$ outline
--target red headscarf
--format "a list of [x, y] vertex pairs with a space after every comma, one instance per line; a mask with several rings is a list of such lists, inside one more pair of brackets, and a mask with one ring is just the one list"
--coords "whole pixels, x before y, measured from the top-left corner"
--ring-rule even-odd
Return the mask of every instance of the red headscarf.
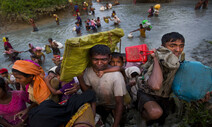
[[5, 68], [3, 68], [1, 69], [0, 70], [1, 75], [3, 73], [8, 72], [9, 71]]

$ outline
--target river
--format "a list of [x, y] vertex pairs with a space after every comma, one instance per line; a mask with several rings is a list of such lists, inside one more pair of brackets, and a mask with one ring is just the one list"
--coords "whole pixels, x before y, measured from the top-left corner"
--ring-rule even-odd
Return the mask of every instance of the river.
[[[103, 20], [103, 16], [110, 16], [113, 10], [115, 10], [118, 17], [120, 18], [121, 22], [118, 27], [124, 29], [125, 35], [122, 39], [122, 43], [121, 52], [125, 52], [125, 47], [128, 46], [137, 45], [145, 43], [148, 44], [149, 48], [155, 48], [161, 45], [161, 39], [162, 35], [166, 33], [175, 31], [181, 33], [185, 38], [185, 51], [187, 60], [196, 60], [191, 56], [194, 49], [201, 45], [204, 39], [208, 40], [212, 40], [212, 2], [209, 2], [208, 9], [204, 10], [194, 10], [194, 7], [197, 1], [198, 0], [178, 0], [168, 3], [161, 3], [161, 8], [160, 12], [159, 17], [148, 18], [148, 13], [147, 12], [150, 6], [156, 5], [152, 3], [138, 3], [134, 4], [129, 0], [120, 0], [121, 5], [115, 6], [110, 10], [102, 11], [99, 10], [102, 5], [105, 5], [106, 2], [96, 3], [95, 1], [92, 6], [97, 9], [95, 11], [95, 16], [81, 15], [82, 20], [84, 21], [88, 18], [93, 19], [99, 17], [101, 18], [102, 27], [97, 32], [106, 31], [116, 28], [111, 21], [108, 25]], [[48, 38], [52, 37], [54, 41], [55, 40], [65, 44], [66, 39], [70, 38], [77, 37], [76, 32], [72, 30], [75, 25], [76, 21], [74, 16], [70, 13], [72, 11], [68, 10], [66, 11], [71, 11], [66, 13], [59, 13], [58, 16], [61, 17], [60, 22], [60, 26], [57, 26], [53, 18], [47, 21], [48, 23], [40, 25], [38, 24], [39, 32], [32, 32], [32, 27], [27, 27], [23, 29], [14, 31], [6, 32], [0, 35], [0, 39], [4, 36], [9, 37], [10, 42], [15, 49], [19, 51], [23, 51], [28, 49], [28, 43], [32, 43], [36, 46], [40, 46], [42, 47], [46, 44], [48, 44]], [[133, 32], [134, 38], [128, 38], [127, 36], [130, 31], [137, 29], [139, 25], [144, 19], [148, 19], [151, 23], [153, 27], [151, 31], [146, 31], [146, 38], [140, 37], [140, 32]], [[51, 59], [54, 56], [51, 54], [46, 54], [46, 60], [43, 66], [44, 70], [48, 70], [50, 68], [54, 65]], [[0, 57], [1, 61], [0, 68], [6, 67], [11, 71], [8, 66], [11, 62], [2, 54]], [[30, 59], [28, 51], [19, 55], [23, 59]], [[86, 31], [84, 24], [83, 23], [82, 31], [82, 35], [92, 34], [92, 31]], [[0, 52], [4, 51], [2, 42], [2, 46], [0, 48]], [[63, 54], [64, 49], [60, 50]]]

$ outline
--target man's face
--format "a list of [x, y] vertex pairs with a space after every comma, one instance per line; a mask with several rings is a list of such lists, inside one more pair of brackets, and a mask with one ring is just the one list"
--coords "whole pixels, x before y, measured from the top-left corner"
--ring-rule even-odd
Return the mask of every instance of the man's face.
[[175, 42], [171, 42], [171, 41], [166, 43], [165, 46], [167, 48], [173, 52], [173, 54], [175, 54], [179, 59], [179, 57], [183, 51], [184, 47], [184, 42], [183, 42], [180, 40], [176, 40]]
[[108, 66], [110, 58], [109, 55], [93, 55], [91, 59], [92, 63], [92, 66], [94, 70], [99, 71], [105, 70]]

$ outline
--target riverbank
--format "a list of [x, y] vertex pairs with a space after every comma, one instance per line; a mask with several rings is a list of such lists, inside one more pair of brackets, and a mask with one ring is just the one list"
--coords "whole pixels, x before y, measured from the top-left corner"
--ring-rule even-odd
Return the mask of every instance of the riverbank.
[[[1, 25], [0, 30], [0, 34], [7, 34], [8, 32], [12, 32], [26, 29], [32, 27], [30, 23], [26, 21], [19, 21], [15, 22], [8, 22], [2, 23], [5, 25]], [[36, 24], [39, 29], [39, 26], [42, 26], [49, 23], [54, 22], [55, 22], [55, 18], [51, 15], [53, 14], [44, 14], [46, 15], [39, 16], [35, 21]], [[55, 13], [59, 16], [60, 20], [69, 16], [72, 16], [73, 14], [73, 8], [67, 7], [61, 10], [57, 10], [59, 11], [53, 12]]]

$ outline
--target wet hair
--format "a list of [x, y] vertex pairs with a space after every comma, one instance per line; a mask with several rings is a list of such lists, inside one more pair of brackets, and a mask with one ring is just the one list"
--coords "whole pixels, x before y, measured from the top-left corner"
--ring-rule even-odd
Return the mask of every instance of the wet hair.
[[175, 42], [176, 40], [180, 40], [184, 43], [185, 43], [185, 39], [184, 39], [183, 35], [179, 34], [181, 33], [176, 32], [172, 32], [170, 33], [164, 34], [162, 37], [161, 41], [163, 46], [165, 46], [166, 43], [172, 41], [170, 42]]
[[123, 57], [121, 53], [116, 52], [112, 52], [111, 55], [112, 58], [120, 58], [123, 63]]
[[1, 76], [0, 78], [0, 89], [1, 87], [3, 91], [6, 92], [6, 85], [5, 81]]
[[49, 41], [53, 41], [52, 38], [48, 38]]
[[111, 52], [109, 47], [105, 45], [99, 44], [94, 46], [90, 49], [89, 54], [91, 58], [93, 55], [106, 55], [110, 56]]
[[62, 74], [61, 73], [61, 65], [60, 63], [56, 69], [55, 68], [55, 73], [58, 75]]
[[15, 69], [12, 69], [12, 72], [18, 73], [23, 76], [27, 78], [28, 78], [33, 75], [27, 74], [25, 73]]

